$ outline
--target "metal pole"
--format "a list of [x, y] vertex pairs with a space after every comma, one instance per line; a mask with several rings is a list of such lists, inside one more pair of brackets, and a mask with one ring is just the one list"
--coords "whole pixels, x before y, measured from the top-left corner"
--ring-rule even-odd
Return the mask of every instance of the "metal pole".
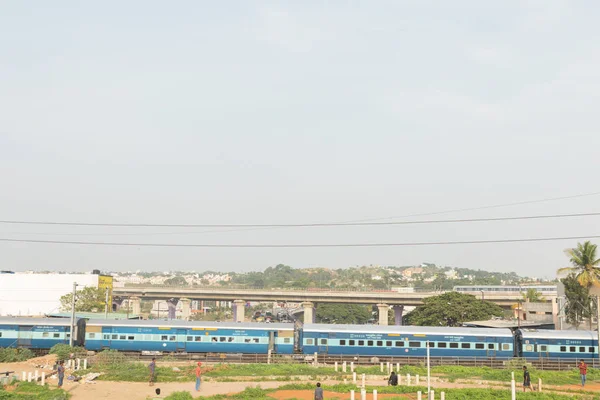
[[600, 354], [600, 295], [598, 295], [596, 296], [597, 304], [596, 306], [597, 310], [597, 337], [598, 341], [597, 346], [598, 346], [598, 350], [597, 354]]
[[106, 288], [105, 301], [105, 319], [108, 319], [108, 308], [109, 294], [109, 290], [110, 289]]
[[427, 350], [426, 348], [427, 354], [427, 383], [428, 395], [430, 392], [430, 342], [428, 341], [426, 342]]
[[72, 301], [71, 320], [69, 345], [73, 348], [74, 341], [74, 337], [75, 315], [76, 293], [77, 284], [75, 281], [73, 284]]

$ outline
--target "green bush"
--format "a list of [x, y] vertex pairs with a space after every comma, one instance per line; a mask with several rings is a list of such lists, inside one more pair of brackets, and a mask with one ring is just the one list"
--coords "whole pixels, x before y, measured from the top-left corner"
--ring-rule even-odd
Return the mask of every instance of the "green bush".
[[27, 360], [35, 356], [33, 352], [29, 349], [15, 348], [4, 348], [0, 350], [0, 362], [18, 362]]
[[56, 354], [59, 360], [64, 360], [69, 359], [71, 354], [74, 354], [75, 358], [81, 358], [87, 356], [87, 351], [82, 347], [72, 347], [67, 344], [57, 344], [51, 348], [49, 352], [51, 354]]
[[193, 400], [193, 398], [190, 392], [180, 391], [173, 393], [165, 398], [165, 400]]
[[7, 392], [0, 387], [0, 400], [66, 400], [71, 396], [62, 389], [51, 389], [48, 385], [42, 386], [35, 383], [21, 382], [20, 381], [14, 391]]

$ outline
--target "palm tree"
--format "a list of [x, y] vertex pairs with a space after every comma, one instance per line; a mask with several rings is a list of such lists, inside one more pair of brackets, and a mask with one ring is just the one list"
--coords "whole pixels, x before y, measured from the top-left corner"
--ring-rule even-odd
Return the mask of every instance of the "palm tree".
[[593, 286], [600, 286], [600, 258], [597, 258], [596, 249], [597, 251], [597, 245], [593, 244], [589, 241], [587, 241], [582, 244], [578, 243], [576, 248], [566, 250], [566, 254], [570, 257], [571, 267], [560, 268], [556, 273], [561, 274], [568, 272], [576, 273], [578, 282], [584, 287], [589, 289]]
[[[566, 250], [566, 254], [570, 257], [571, 267], [560, 268], [557, 272], [559, 275], [567, 272], [575, 274], [578, 282], [582, 287], [586, 288], [588, 292], [593, 286], [600, 287], [600, 259], [596, 255], [597, 245], [593, 244], [588, 240], [582, 244], [578, 243], [576, 248]], [[598, 322], [600, 325], [600, 296], [596, 297]], [[592, 320], [590, 315], [590, 329], [592, 329]], [[599, 330], [599, 341], [600, 339], [600, 328]]]
[[534, 288], [528, 288], [526, 292], [522, 293], [523, 301], [536, 302], [541, 302], [545, 301], [545, 299], [543, 295]]

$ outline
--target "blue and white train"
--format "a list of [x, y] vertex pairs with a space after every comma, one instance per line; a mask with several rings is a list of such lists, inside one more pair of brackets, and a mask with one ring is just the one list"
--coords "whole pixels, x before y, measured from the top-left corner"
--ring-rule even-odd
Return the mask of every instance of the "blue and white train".
[[[509, 329], [355, 325], [306, 324], [302, 326], [290, 324], [229, 323], [150, 320], [92, 320], [78, 319], [76, 323], [75, 344], [96, 351], [107, 349], [136, 352], [149, 351], [172, 353], [234, 353], [257, 354], [311, 354], [355, 356], [416, 357], [425, 356], [428, 346], [432, 357], [481, 358], [502, 358], [521, 357], [529, 359], [598, 359], [597, 333], [592, 331], [563, 331], [519, 329], [513, 332]], [[0, 318], [0, 347], [24, 347], [34, 349], [48, 349], [58, 343], [69, 343], [70, 323], [69, 319], [33, 318]]]

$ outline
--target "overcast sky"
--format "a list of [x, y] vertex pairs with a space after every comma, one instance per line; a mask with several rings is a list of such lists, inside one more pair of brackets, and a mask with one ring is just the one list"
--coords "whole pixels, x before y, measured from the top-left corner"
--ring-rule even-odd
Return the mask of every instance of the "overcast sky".
[[[88, 2], [2, 1], [0, 7], [0, 219], [132, 223], [295, 223], [363, 220], [558, 197], [598, 191], [599, 151], [600, 48], [599, 1], [434, 1], [170, 2], [145, 0]], [[423, 262], [551, 277], [569, 262], [562, 251], [577, 241], [535, 243], [376, 248], [228, 249], [105, 247], [0, 242], [0, 269], [115, 270], [258, 270], [281, 262], [295, 267], [416, 264]], [[0, 238], [150, 243], [243, 244], [360, 243], [475, 240], [600, 235], [600, 216], [557, 220], [381, 227], [306, 228], [237, 230], [154, 228], [134, 229], [0, 224]], [[419, 218], [469, 218], [599, 211], [600, 195], [575, 199], [445, 214]]]

